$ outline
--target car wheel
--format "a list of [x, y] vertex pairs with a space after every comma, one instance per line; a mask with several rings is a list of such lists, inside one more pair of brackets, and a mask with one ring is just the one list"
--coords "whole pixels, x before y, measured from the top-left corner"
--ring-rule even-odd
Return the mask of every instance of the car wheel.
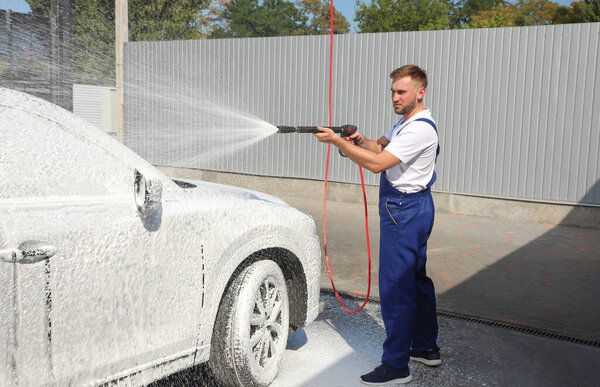
[[244, 269], [234, 280], [221, 303], [215, 324], [211, 346], [210, 366], [219, 380], [227, 385], [258, 386], [265, 386], [271, 383], [277, 375], [279, 367], [286, 345], [289, 326], [289, 307], [287, 290], [284, 276], [276, 263], [269, 260], [262, 260], [255, 263]]

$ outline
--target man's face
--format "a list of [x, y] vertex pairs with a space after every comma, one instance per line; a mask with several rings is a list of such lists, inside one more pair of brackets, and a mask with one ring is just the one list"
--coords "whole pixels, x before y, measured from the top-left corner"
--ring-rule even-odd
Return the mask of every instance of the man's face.
[[395, 113], [403, 115], [409, 113], [415, 109], [419, 99], [422, 99], [425, 93], [425, 88], [421, 87], [416, 81], [413, 81], [411, 77], [407, 76], [393, 81], [391, 88], [393, 105]]

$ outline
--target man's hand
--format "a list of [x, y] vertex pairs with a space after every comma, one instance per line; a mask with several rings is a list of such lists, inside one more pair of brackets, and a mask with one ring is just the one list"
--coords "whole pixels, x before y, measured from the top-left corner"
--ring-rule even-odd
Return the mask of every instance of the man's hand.
[[319, 132], [314, 134], [317, 138], [319, 142], [328, 143], [338, 146], [341, 143], [339, 142], [344, 140], [343, 139], [330, 129], [325, 127], [320, 127], [320, 126], [316, 129], [320, 131]]
[[323, 127], [317, 127], [318, 133], [314, 133], [318, 140], [320, 142], [333, 144], [350, 159], [359, 165], [375, 173], [379, 173], [401, 162], [401, 161], [389, 152], [383, 150], [382, 146], [377, 142], [373, 140], [369, 140], [362, 135], [356, 136], [353, 135], [348, 137], [349, 142], [353, 140], [351, 137], [362, 139], [364, 147], [356, 146], [353, 145], [339, 136], [329, 128]]
[[353, 134], [349, 136], [346, 137], [347, 140], [354, 143], [356, 145], [360, 146], [365, 142], [366, 138], [366, 137], [359, 132], [358, 131]]
[[360, 132], [354, 132], [356, 133], [344, 138], [348, 141], [353, 143], [353, 144], [376, 153], [381, 153], [385, 147], [389, 144], [389, 140], [383, 135], [379, 140], [375, 141], [374, 140], [370, 140]]

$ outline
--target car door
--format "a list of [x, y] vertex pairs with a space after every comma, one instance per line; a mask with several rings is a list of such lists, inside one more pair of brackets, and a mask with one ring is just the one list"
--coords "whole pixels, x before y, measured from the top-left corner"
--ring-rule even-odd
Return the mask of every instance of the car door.
[[[50, 117], [4, 108], [0, 140], [4, 147], [0, 160], [4, 184], [0, 189], [0, 220], [3, 233], [0, 274], [7, 283], [3, 285], [1, 331], [5, 332], [6, 376], [12, 384], [29, 385], [53, 380], [78, 384], [97, 381], [170, 357], [194, 347], [199, 311], [190, 310], [190, 299], [202, 290], [195, 289], [182, 300], [183, 291], [174, 276], [184, 274], [201, 276], [201, 266], [191, 267], [196, 257], [179, 257], [160, 227], [150, 228], [140, 218], [133, 196], [133, 169], [121, 163], [108, 152]], [[178, 319], [182, 312], [193, 315]]]

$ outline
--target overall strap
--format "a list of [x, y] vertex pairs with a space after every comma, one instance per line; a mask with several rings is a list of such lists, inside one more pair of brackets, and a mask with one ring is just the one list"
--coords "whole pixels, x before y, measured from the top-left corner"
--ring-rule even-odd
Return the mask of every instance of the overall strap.
[[[431, 125], [434, 129], [437, 135], [437, 132], [438, 134], [437, 128], [434, 122], [426, 118], [417, 118], [419, 119], [415, 119], [415, 121], [420, 121], [425, 122]], [[438, 144], [436, 152], [436, 159], [440, 152], [440, 147], [439, 142], [438, 140]]]
[[[416, 121], [420, 121], [425, 122], [432, 126], [437, 134], [438, 133], [437, 128], [434, 122], [426, 118], [420, 118], [413, 120]], [[437, 178], [435, 170], [434, 171], [432, 178], [428, 184], [427, 183], [427, 188], [430, 188], [436, 180]], [[436, 162], [438, 156], [440, 152], [440, 148], [439, 141], [438, 139], [438, 145], [436, 151]]]

